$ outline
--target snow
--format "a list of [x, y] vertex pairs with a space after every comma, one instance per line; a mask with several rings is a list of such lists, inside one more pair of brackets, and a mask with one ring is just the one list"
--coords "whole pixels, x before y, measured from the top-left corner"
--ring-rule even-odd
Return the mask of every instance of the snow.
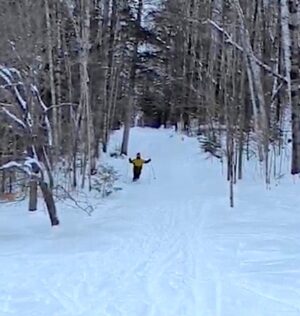
[[[274, 182], [270, 190], [266, 190], [256, 168], [249, 165], [246, 179], [237, 186], [236, 208], [230, 210], [228, 199], [228, 185], [222, 176], [222, 166], [217, 162], [204, 156], [196, 139], [179, 135], [169, 130], [157, 130], [134, 128], [131, 134], [130, 153], [131, 157], [140, 151], [145, 158], [152, 157], [151, 164], [146, 165], [139, 183], [131, 183], [131, 168], [126, 159], [104, 157], [105, 161], [114, 165], [120, 172], [120, 184], [124, 189], [104, 200], [91, 216], [66, 206], [59, 204], [60, 227], [51, 228], [43, 205], [37, 213], [25, 212], [26, 204], [0, 204], [0, 315], [47, 316], [225, 316], [300, 316], [300, 214], [299, 210], [300, 198], [298, 187], [288, 175], [280, 179], [281, 183]], [[110, 151], [121, 145], [121, 132], [116, 132], [111, 139]]]
[[0, 170], [12, 168], [21, 168], [22, 166], [22, 165], [14, 161], [11, 161], [5, 164], [0, 167]]
[[[22, 171], [28, 175], [28, 176], [32, 176], [32, 167], [31, 163], [33, 163], [36, 161], [33, 159], [27, 158], [24, 163], [19, 163], [15, 161], [11, 161], [3, 165], [0, 165], [0, 170], [6, 170], [16, 168]], [[40, 166], [38, 163], [38, 161], [35, 162]]]
[[26, 158], [24, 164], [24, 166], [29, 167], [27, 168], [32, 169], [35, 164], [39, 169], [41, 169], [42, 171], [43, 168], [37, 157], [35, 150], [35, 147], [34, 149], [35, 155], [34, 153], [35, 158], [27, 157]]

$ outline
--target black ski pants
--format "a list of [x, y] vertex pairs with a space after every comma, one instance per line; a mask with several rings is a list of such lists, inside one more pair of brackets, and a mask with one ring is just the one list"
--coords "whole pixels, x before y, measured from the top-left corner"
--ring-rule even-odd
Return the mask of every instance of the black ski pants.
[[133, 181], [135, 181], [139, 179], [141, 174], [142, 169], [143, 168], [139, 167], [134, 166], [133, 171]]

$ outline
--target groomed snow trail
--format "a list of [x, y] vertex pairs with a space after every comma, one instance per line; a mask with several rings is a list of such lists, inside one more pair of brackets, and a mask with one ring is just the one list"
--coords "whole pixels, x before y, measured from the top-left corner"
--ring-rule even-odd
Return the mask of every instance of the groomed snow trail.
[[[122, 315], [202, 315], [205, 297], [203, 267], [200, 260], [202, 251], [200, 236], [202, 222], [204, 218], [204, 199], [199, 199], [200, 188], [203, 181], [198, 181], [194, 174], [201, 176], [201, 167], [196, 163], [199, 159], [199, 147], [195, 139], [189, 139], [172, 133], [146, 129], [133, 133], [130, 151], [133, 157], [137, 152], [141, 152], [143, 156], [152, 158], [152, 165], [145, 165], [140, 183], [130, 183], [123, 194], [126, 208], [130, 212], [131, 222], [134, 227], [131, 238], [126, 244], [125, 253], [133, 254], [134, 262], [128, 266], [126, 273], [128, 277], [123, 284], [122, 288], [128, 288], [127, 282], [132, 282], [137, 285], [131, 296], [135, 299], [134, 307], [141, 305], [141, 311], [120, 310]], [[126, 175], [126, 181], [131, 175], [131, 168]], [[142, 292], [142, 296], [137, 295], [140, 288]], [[154, 174], [157, 179], [152, 179]]]
[[[120, 171], [123, 190], [107, 199], [91, 217], [60, 205], [61, 227], [54, 229], [50, 228], [44, 212], [29, 215], [21, 209], [27, 206], [0, 207], [0, 315], [29, 316], [252, 316], [300, 316], [300, 281], [299, 230], [300, 216], [294, 213], [293, 206], [298, 205], [296, 189], [289, 187], [290, 203], [285, 197], [278, 199], [278, 192], [262, 192], [263, 198], [257, 198], [262, 189], [254, 182], [239, 191], [238, 207], [231, 211], [228, 206], [227, 185], [220, 175], [221, 169], [219, 165], [203, 159], [196, 139], [185, 137], [171, 131], [134, 128], [131, 135], [130, 152], [131, 157], [140, 151], [145, 158], [152, 157], [152, 165], [145, 165], [140, 183], [131, 183], [131, 170], [127, 160], [105, 158]], [[111, 150], [120, 144], [120, 131], [112, 137]], [[152, 166], [156, 176], [154, 180]]]

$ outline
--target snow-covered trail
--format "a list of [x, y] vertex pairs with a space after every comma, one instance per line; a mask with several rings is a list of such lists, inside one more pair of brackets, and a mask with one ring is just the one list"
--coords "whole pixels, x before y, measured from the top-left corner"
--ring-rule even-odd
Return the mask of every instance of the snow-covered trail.
[[[149, 137], [153, 140], [147, 144], [147, 136], [145, 135], [136, 146], [132, 146], [132, 152], [139, 150], [139, 144], [143, 144], [146, 153], [151, 153], [152, 163], [157, 178], [147, 186], [147, 176], [151, 176], [151, 171], [145, 172], [144, 184], [132, 184], [127, 193], [131, 208], [136, 214], [137, 218], [141, 216], [145, 226], [140, 228], [138, 239], [146, 238], [139, 261], [134, 271], [142, 278], [147, 290], [148, 302], [152, 307], [150, 315], [202, 315], [206, 296], [204, 283], [206, 276], [203, 274], [205, 270], [201, 258], [204, 254], [200, 236], [205, 214], [205, 181], [200, 180], [203, 173], [199, 164], [199, 146], [194, 139], [190, 139], [176, 135], [166, 133], [155, 137]], [[195, 152], [190, 152], [193, 147]], [[152, 166], [146, 166], [149, 170]]]
[[[205, 295], [200, 292], [203, 288], [199, 278], [201, 266], [199, 260], [202, 249], [197, 236], [201, 228], [203, 205], [201, 198], [197, 206], [197, 196], [201, 191], [195, 175], [199, 170], [194, 169], [199, 155], [198, 147], [195, 140], [185, 139], [171, 133], [148, 130], [140, 130], [132, 136], [133, 141], [130, 146], [130, 151], [134, 154], [140, 150], [144, 156], [151, 155], [153, 167], [149, 165], [145, 166], [141, 181], [137, 183], [130, 183], [127, 161], [116, 161], [117, 167], [125, 177], [124, 190], [113, 200], [105, 205], [106, 209], [88, 219], [82, 218], [77, 214], [62, 214], [62, 226], [54, 231], [49, 230], [47, 221], [41, 226], [42, 214], [32, 216], [31, 222], [17, 221], [17, 227], [11, 228], [12, 223], [8, 223], [1, 237], [2, 256], [1, 265], [1, 273], [6, 276], [0, 279], [0, 288], [4, 290], [0, 296], [0, 314], [17, 315], [22, 311], [23, 315], [44, 315], [200, 315]], [[190, 142], [194, 142], [194, 152], [191, 152]], [[19, 210], [12, 209], [16, 216], [20, 216]], [[152, 169], [157, 176], [154, 181]]]
[[[233, 316], [300, 316], [300, 277], [299, 232], [300, 216], [294, 213], [297, 202], [297, 188], [289, 187], [288, 191], [279, 191], [283, 198], [278, 199], [278, 191], [262, 192], [262, 188], [256, 183], [249, 182], [246, 187], [241, 186], [237, 208], [231, 211], [228, 206], [227, 184], [220, 176], [220, 167], [201, 156], [197, 140], [176, 134], [171, 131], [136, 128], [132, 131], [130, 149], [131, 157], [140, 151], [145, 158], [151, 157], [156, 179], [154, 179], [150, 164], [145, 166], [140, 183], [131, 183], [131, 170], [127, 160], [106, 158], [120, 171], [123, 190], [105, 201], [91, 217], [60, 206], [61, 226], [57, 229], [51, 229], [44, 213], [28, 214], [22, 211], [21, 206], [1, 208], [0, 235], [0, 315], [29, 316]], [[112, 138], [111, 150], [120, 144], [120, 136], [118, 131]]]
[[[140, 182], [130, 184], [123, 193], [126, 206], [130, 213], [132, 220], [131, 224], [135, 224], [131, 241], [127, 245], [126, 253], [134, 254], [135, 262], [128, 267], [127, 273], [130, 278], [136, 280], [139, 288], [143, 288], [143, 300], [147, 307], [147, 315], [201, 315], [205, 297], [203, 267], [200, 260], [202, 251], [201, 243], [199, 239], [205, 208], [205, 197], [199, 198], [199, 193], [206, 191], [199, 187], [205, 187], [204, 182], [197, 180], [196, 173], [201, 178], [201, 167], [197, 162], [199, 158], [199, 148], [195, 139], [190, 139], [169, 133], [145, 130], [135, 134], [130, 147], [130, 153], [134, 156], [136, 152], [140, 152], [146, 157], [151, 157], [156, 179], [153, 179], [152, 165], [146, 165]], [[127, 288], [127, 279], [123, 287]], [[193, 147], [195, 152], [190, 152]], [[153, 133], [152, 137], [148, 134]]]

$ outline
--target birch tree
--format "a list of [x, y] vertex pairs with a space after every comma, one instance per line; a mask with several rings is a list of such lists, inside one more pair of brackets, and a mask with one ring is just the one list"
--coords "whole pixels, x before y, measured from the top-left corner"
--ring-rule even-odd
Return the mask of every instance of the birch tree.
[[[136, 76], [136, 71], [138, 54], [139, 42], [139, 38], [136, 36], [134, 39], [133, 44], [132, 61], [131, 61], [129, 81], [128, 94], [127, 105], [126, 105], [124, 121], [124, 131], [121, 150], [121, 154], [127, 155], [128, 151], [128, 147], [130, 130], [132, 122], [133, 109], [134, 105], [135, 98]], [[136, 29], [140, 28], [141, 24], [142, 13], [143, 7], [143, 0], [138, 0], [138, 5], [136, 21]]]
[[299, 93], [300, 79], [299, 66], [300, 68], [299, 59], [299, 49], [300, 45], [299, 36], [299, 22], [300, 0], [288, 0], [289, 10], [289, 26], [291, 37], [291, 69], [290, 73], [291, 83], [291, 90], [292, 112], [292, 133], [293, 141], [292, 164], [292, 174], [300, 174], [300, 98]]

